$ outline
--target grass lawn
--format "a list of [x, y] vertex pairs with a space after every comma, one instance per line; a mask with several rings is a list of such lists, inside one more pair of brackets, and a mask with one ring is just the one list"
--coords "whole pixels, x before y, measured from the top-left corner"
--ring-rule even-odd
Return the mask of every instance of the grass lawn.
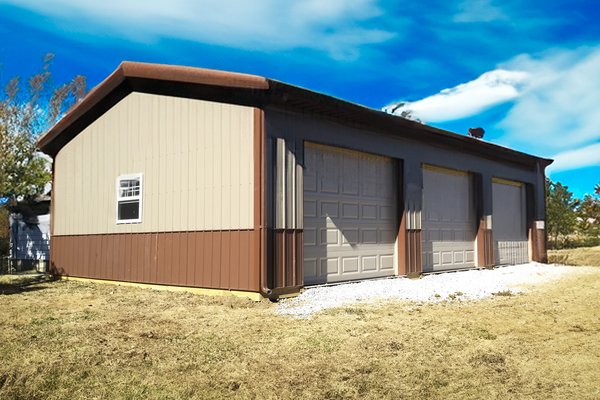
[[557, 250], [550, 250], [548, 253], [550, 263], [557, 263], [569, 265], [585, 265], [600, 266], [600, 246], [597, 247], [581, 248]]
[[279, 316], [270, 302], [255, 303], [238, 298], [210, 297], [116, 286], [58, 281], [31, 284], [0, 276], [0, 318], [0, 399], [190, 398], [300, 398], [304, 399], [365, 398], [477, 399], [481, 398], [600, 399], [600, 269], [573, 268], [573, 275], [524, 294], [500, 296], [477, 302], [448, 302], [432, 304], [397, 302], [347, 307], [322, 313], [306, 321]]

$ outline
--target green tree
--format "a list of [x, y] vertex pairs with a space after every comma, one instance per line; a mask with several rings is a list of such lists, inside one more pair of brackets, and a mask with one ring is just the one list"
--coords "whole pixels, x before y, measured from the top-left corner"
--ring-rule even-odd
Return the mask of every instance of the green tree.
[[52, 75], [50, 69], [54, 56], [50, 53], [44, 57], [41, 71], [32, 76], [24, 82], [20, 77], [14, 77], [6, 84], [4, 93], [0, 97], [0, 198], [10, 205], [21, 199], [27, 200], [42, 192], [51, 179], [49, 160], [36, 151], [36, 141], [39, 136], [58, 120], [64, 111], [82, 98], [85, 93], [86, 79], [82, 76], [77, 76], [69, 82], [57, 87], [53, 86]]
[[546, 216], [547, 232], [553, 242], [553, 247], [557, 248], [561, 237], [565, 238], [569, 235], [575, 232], [577, 220], [576, 208], [578, 207], [579, 201], [573, 198], [573, 193], [568, 190], [568, 187], [563, 185], [559, 182], [555, 183], [547, 178], [546, 181]]
[[579, 226], [582, 233], [588, 237], [596, 239], [600, 237], [600, 183], [595, 186], [594, 193], [585, 195], [578, 208]]

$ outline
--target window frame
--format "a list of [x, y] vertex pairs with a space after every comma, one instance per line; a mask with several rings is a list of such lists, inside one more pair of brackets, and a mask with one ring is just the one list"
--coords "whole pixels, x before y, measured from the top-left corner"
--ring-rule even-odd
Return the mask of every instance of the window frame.
[[[143, 173], [134, 173], [132, 174], [127, 174], [119, 175], [116, 179], [116, 187], [115, 216], [116, 224], [134, 224], [142, 222], [143, 210]], [[139, 201], [138, 219], [119, 219], [119, 206], [120, 202], [135, 201], [135, 200]], [[138, 179], [140, 183], [139, 186], [139, 193], [137, 196], [127, 197], [120, 197], [120, 185], [121, 181], [126, 180], [132, 180], [134, 179]]]

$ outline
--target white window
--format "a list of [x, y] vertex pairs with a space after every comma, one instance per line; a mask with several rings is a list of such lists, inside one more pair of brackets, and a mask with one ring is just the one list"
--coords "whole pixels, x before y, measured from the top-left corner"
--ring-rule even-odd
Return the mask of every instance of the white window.
[[117, 210], [116, 208], [117, 220], [117, 224], [128, 223], [140, 223], [142, 220], [142, 173], [136, 174], [122, 175], [117, 178], [116, 186]]

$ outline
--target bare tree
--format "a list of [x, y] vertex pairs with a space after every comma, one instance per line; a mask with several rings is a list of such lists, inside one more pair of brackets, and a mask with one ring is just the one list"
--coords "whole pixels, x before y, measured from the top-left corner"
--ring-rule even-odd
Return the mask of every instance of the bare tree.
[[54, 55], [49, 53], [44, 56], [42, 70], [24, 81], [18, 76], [11, 78], [6, 85], [4, 93], [0, 97], [0, 199], [4, 199], [4, 203], [13, 203], [20, 199], [30, 198], [42, 192], [51, 179], [48, 165], [49, 161], [36, 151], [36, 141], [40, 134], [52, 126], [66, 110], [77, 102], [85, 95], [86, 85], [85, 77], [78, 75], [69, 82], [57, 87], [53, 84], [50, 68]]

